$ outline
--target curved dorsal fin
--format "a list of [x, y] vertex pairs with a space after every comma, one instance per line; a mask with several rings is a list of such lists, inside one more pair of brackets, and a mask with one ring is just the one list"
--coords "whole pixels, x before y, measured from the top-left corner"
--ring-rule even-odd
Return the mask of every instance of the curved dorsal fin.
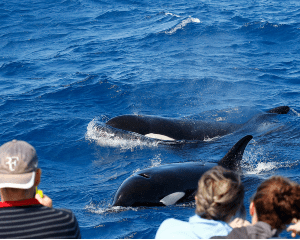
[[287, 114], [289, 112], [290, 108], [287, 106], [279, 106], [281, 107], [277, 107], [272, 109], [266, 112], [269, 113], [283, 114]]
[[219, 165], [231, 170], [240, 170], [240, 162], [242, 159], [244, 151], [246, 147], [249, 142], [253, 137], [254, 136], [248, 135], [238, 141], [228, 152], [218, 163]]

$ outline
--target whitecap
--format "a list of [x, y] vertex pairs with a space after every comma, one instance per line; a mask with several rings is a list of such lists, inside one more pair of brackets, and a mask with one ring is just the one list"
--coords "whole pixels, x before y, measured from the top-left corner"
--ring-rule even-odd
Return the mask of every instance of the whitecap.
[[165, 15], [169, 15], [174, 16], [180, 18], [180, 16], [172, 13], [165, 13]]
[[194, 23], [200, 23], [200, 20], [197, 18], [190, 17], [188, 18], [183, 20], [173, 28], [167, 31], [164, 32], [167, 34], [172, 34], [176, 32], [178, 30], [184, 28], [187, 24]]
[[300, 117], [300, 113], [299, 113], [295, 110], [292, 108], [291, 109], [293, 113], [294, 113], [299, 117]]

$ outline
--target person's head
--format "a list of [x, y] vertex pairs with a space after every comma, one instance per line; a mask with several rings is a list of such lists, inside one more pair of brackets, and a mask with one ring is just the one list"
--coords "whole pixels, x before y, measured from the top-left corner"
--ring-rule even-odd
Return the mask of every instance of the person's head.
[[198, 182], [198, 189], [195, 197], [196, 201], [196, 213], [203, 218], [210, 219], [219, 220], [224, 221], [228, 223], [235, 214], [239, 211], [244, 208], [243, 199], [244, 201], [244, 188], [242, 183], [238, 174], [235, 173], [220, 166], [216, 166], [202, 175], [202, 176]]
[[39, 186], [38, 185], [40, 181], [41, 170], [37, 168], [38, 166], [38, 160], [37, 156], [36, 151], [33, 146], [26, 142], [22, 141], [13, 140], [4, 144], [0, 147], [0, 181], [1, 197], [2, 201], [7, 199], [11, 200], [15, 200], [18, 198], [33, 197], [35, 192], [35, 186]]
[[290, 224], [293, 218], [299, 218], [300, 214], [300, 186], [287, 178], [282, 177], [278, 176], [274, 176], [263, 182], [258, 188], [250, 205], [250, 215], [252, 215], [252, 224], [258, 221], [262, 221], [268, 223], [273, 229], [277, 229], [281, 230], [285, 228], [287, 224]]

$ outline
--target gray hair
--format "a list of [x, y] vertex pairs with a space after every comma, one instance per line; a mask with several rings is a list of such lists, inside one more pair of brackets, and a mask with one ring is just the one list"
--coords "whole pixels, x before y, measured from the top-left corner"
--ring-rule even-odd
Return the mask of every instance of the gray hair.
[[220, 166], [216, 166], [202, 175], [201, 179], [198, 182], [198, 189], [196, 195], [196, 214], [204, 218], [209, 219], [219, 220], [229, 222], [234, 215], [239, 211], [245, 209], [243, 202], [244, 198], [244, 187], [242, 183], [239, 175]]

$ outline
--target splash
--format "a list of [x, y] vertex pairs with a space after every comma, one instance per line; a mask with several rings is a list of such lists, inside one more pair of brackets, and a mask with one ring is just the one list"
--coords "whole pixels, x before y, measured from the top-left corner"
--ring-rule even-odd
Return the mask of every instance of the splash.
[[159, 141], [150, 141], [141, 135], [133, 133], [129, 134], [126, 135], [130, 135], [130, 138], [123, 138], [122, 135], [117, 133], [106, 127], [105, 126], [103, 122], [102, 123], [97, 120], [99, 119], [94, 119], [88, 124], [87, 129], [87, 131], [84, 138], [90, 141], [95, 141], [99, 146], [106, 147], [119, 147], [122, 149], [130, 149], [132, 150], [137, 147], [154, 147], [158, 146]]
[[84, 209], [89, 212], [101, 215], [104, 215], [108, 213], [117, 213], [119, 212], [131, 210], [136, 212], [140, 209], [137, 207], [131, 207], [113, 206], [109, 205], [105, 207], [100, 206], [103, 204], [96, 204], [92, 202], [91, 202], [87, 205], [86, 205]]
[[251, 170], [250, 168], [246, 173], [250, 175], [254, 174], [255, 175], [266, 172], [270, 171], [274, 169], [277, 169], [279, 167], [277, 163], [273, 162], [259, 162], [259, 163], [253, 166]]
[[265, 123], [260, 124], [257, 129], [257, 131], [262, 132], [269, 131], [273, 129], [276, 129], [277, 128], [277, 124], [269, 122], [265, 122]]
[[203, 141], [206, 142], [211, 142], [216, 140], [220, 138], [222, 136], [217, 136], [210, 138], [208, 137], [204, 137]]
[[156, 167], [160, 166], [162, 161], [161, 156], [161, 154], [157, 154], [159, 155], [156, 155], [154, 159], [151, 160], [151, 166], [149, 167]]
[[167, 34], [172, 34], [176, 32], [178, 30], [184, 28], [187, 24], [194, 23], [200, 23], [200, 20], [197, 18], [190, 17], [182, 21], [177, 25], [173, 28], [167, 31], [164, 32]]
[[299, 113], [295, 110], [291, 108], [292, 112], [294, 113], [299, 117], [300, 117], [300, 113]]
[[257, 145], [256, 147], [257, 143], [254, 139], [253, 142], [252, 146], [250, 150], [245, 152], [244, 153], [243, 159], [241, 163], [244, 170], [245, 174], [253, 175], [254, 174], [256, 175], [276, 169], [280, 168], [281, 167], [281, 163], [275, 162], [270, 162], [268, 158], [263, 147], [258, 147]]
[[[151, 168], [160, 166], [162, 161], [161, 156], [161, 154], [159, 154], [155, 156], [154, 159], [151, 159], [151, 165], [147, 168]], [[136, 168], [138, 169], [134, 170], [132, 175], [130, 176], [132, 176], [136, 173], [142, 170], [140, 168]], [[143, 170], [145, 170], [144, 168]]]

